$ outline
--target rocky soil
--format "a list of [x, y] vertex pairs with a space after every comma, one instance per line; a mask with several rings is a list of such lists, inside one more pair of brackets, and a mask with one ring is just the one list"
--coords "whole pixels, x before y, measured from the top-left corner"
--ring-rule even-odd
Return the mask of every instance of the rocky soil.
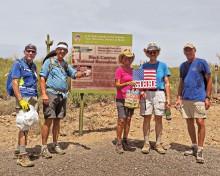
[[[31, 154], [31, 158], [34, 162], [35, 166], [31, 168], [25, 168], [16, 165], [16, 160], [13, 159], [12, 152], [15, 146], [17, 139], [17, 134], [18, 130], [15, 124], [14, 104], [14, 100], [1, 100], [0, 119], [0, 175], [20, 175], [24, 176], [33, 175], [83, 175], [163, 175], [185, 175], [189, 176], [194, 175], [220, 175], [220, 125], [219, 121], [220, 107], [218, 100], [214, 101], [207, 113], [208, 117], [206, 121], [206, 136], [204, 154], [206, 161], [203, 165], [195, 163], [195, 158], [190, 156], [187, 157], [182, 154], [190, 145], [190, 140], [187, 133], [185, 121], [181, 118], [181, 114], [172, 107], [172, 115], [173, 119], [170, 121], [163, 120], [164, 127], [162, 142], [167, 151], [166, 155], [160, 155], [153, 149], [155, 139], [154, 122], [152, 119], [151, 128], [151, 133], [150, 140], [153, 147], [149, 155], [144, 155], [140, 152], [143, 145], [142, 128], [142, 119], [139, 115], [139, 110], [136, 110], [132, 122], [129, 138], [129, 142], [135, 149], [131, 152], [126, 152], [121, 155], [117, 154], [114, 147], [116, 134], [115, 129], [117, 118], [115, 103], [96, 103], [84, 108], [84, 136], [78, 136], [78, 125], [79, 109], [74, 107], [68, 103], [68, 115], [62, 122], [62, 127], [59, 140], [62, 147], [66, 149], [67, 153], [62, 156], [54, 154], [52, 159], [46, 160], [39, 156], [41, 148], [41, 126], [43, 122], [42, 111], [40, 114], [40, 122], [32, 128], [29, 134], [28, 144], [27, 148]], [[49, 135], [49, 143], [53, 140]]]

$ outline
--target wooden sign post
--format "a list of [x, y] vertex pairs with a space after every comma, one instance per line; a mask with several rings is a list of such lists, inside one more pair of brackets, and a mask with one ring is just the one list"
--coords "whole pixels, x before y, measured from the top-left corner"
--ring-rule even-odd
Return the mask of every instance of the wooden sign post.
[[218, 65], [216, 63], [215, 68], [215, 94], [219, 93], [218, 92]]

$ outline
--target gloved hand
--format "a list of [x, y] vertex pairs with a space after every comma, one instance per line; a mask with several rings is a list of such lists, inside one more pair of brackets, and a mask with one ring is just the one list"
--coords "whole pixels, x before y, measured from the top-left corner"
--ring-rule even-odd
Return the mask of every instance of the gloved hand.
[[22, 100], [19, 101], [19, 103], [23, 110], [27, 111], [31, 110], [30, 109], [28, 102], [22, 99]]

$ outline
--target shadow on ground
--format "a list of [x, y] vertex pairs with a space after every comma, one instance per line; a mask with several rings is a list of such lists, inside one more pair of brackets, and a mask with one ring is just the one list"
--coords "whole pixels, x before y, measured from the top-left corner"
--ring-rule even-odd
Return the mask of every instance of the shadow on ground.
[[[27, 151], [29, 155], [32, 160], [36, 160], [40, 158], [41, 154], [41, 145], [35, 145], [35, 147], [31, 148], [27, 148]], [[86, 150], [90, 150], [91, 148], [79, 143], [69, 142], [61, 142], [59, 143], [62, 149], [66, 150], [69, 146], [70, 145], [80, 146], [81, 147]], [[55, 153], [51, 151], [52, 147], [52, 143], [51, 143], [47, 145], [49, 146], [48, 147], [51, 152], [51, 153]]]
[[[83, 130], [83, 134], [95, 132], [105, 132], [112, 131], [116, 130], [116, 127], [113, 127], [109, 128], [105, 128], [97, 129], [93, 129], [89, 130], [91, 129], [87, 130]], [[73, 133], [76, 134], [74, 133], [79, 133], [79, 130], [74, 130]]]

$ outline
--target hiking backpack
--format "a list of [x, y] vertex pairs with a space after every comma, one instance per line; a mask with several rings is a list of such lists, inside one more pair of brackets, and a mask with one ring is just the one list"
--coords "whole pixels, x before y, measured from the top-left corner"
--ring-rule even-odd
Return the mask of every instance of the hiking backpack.
[[[7, 75], [8, 77], [6, 83], [6, 89], [9, 95], [11, 96], [15, 96], [14, 93], [12, 86], [12, 68], [14, 64], [13, 64], [10, 70]], [[20, 68], [23, 68], [22, 64], [20, 60], [17, 60], [18, 64], [19, 62]]]
[[44, 65], [44, 62], [48, 59], [50, 59], [50, 63], [49, 70], [51, 71], [53, 67], [54, 66], [58, 66], [61, 70], [64, 70], [67, 74], [68, 76], [68, 64], [65, 60], [65, 64], [64, 69], [62, 67], [62, 66], [54, 64], [54, 60], [53, 57], [56, 56], [56, 50], [52, 50], [50, 53], [49, 52], [45, 58], [44, 57], [43, 63]]

